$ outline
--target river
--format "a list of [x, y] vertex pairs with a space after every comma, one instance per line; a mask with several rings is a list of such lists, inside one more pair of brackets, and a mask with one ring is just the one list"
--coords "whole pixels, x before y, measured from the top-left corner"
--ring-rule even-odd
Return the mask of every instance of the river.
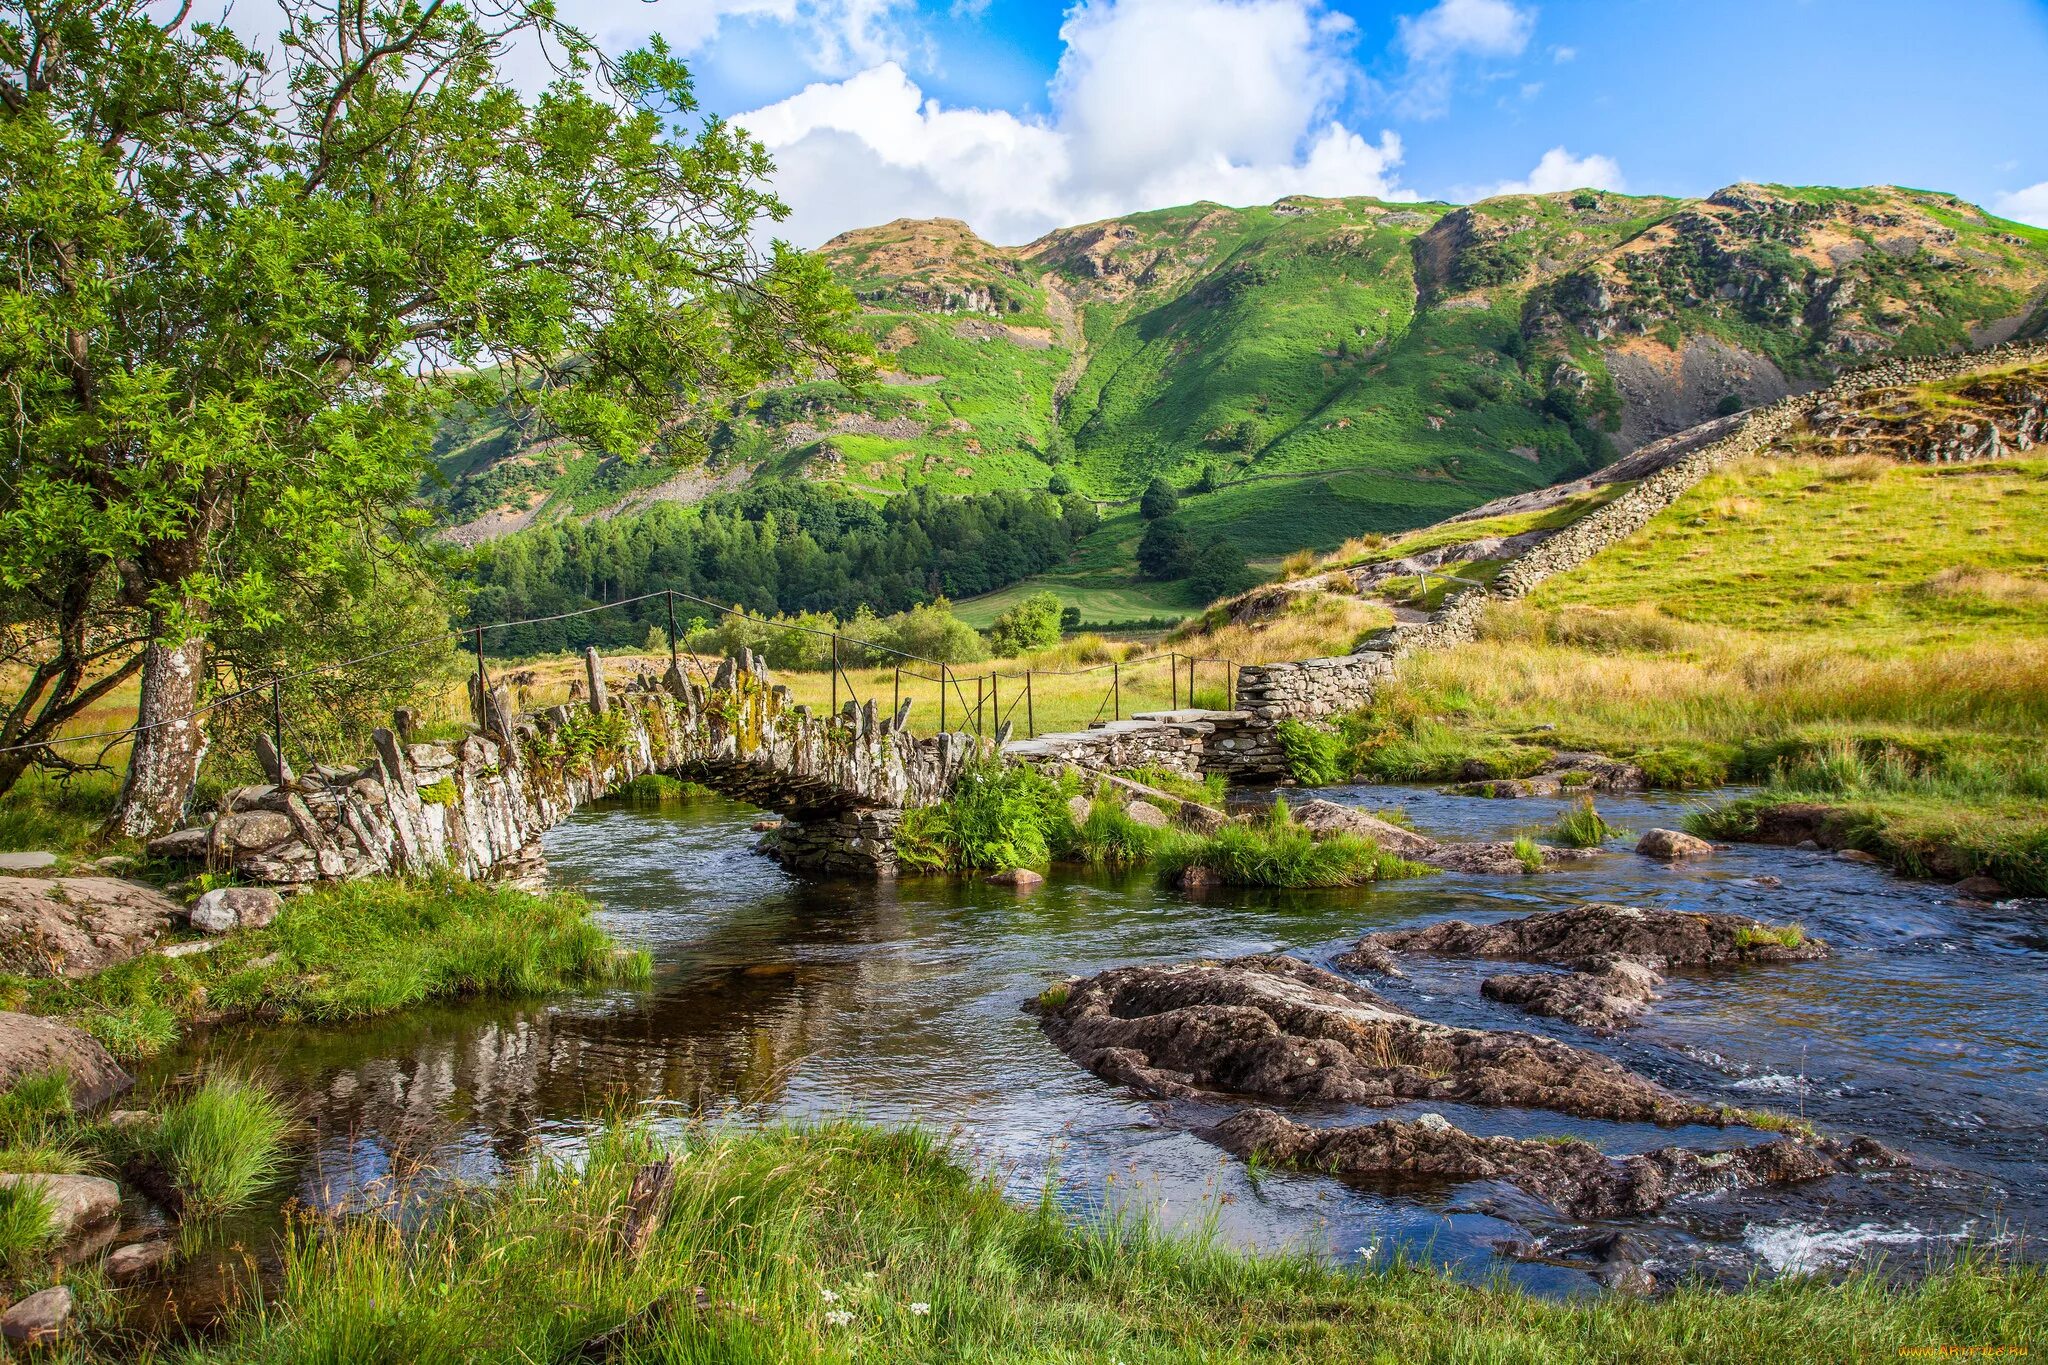
[[[1673, 975], [1645, 1021], [1609, 1040], [1480, 999], [1477, 981], [1496, 966], [1406, 958], [1407, 980], [1371, 982], [1399, 1006], [1456, 1025], [1534, 1029], [1604, 1051], [1690, 1097], [1799, 1113], [1830, 1133], [1867, 1133], [1914, 1156], [1916, 1171], [1838, 1179], [1786, 1193], [1687, 1200], [1631, 1231], [1653, 1246], [1652, 1268], [1739, 1284], [1755, 1272], [1832, 1270], [1875, 1259], [1910, 1269], [1965, 1243], [2004, 1240], [2048, 1214], [2047, 902], [1986, 905], [1816, 851], [1739, 846], [1676, 868], [1616, 850], [1584, 868], [1514, 879], [1440, 875], [1346, 891], [1184, 897], [1149, 877], [1055, 873], [1028, 894], [971, 881], [919, 878], [883, 885], [800, 881], [752, 852], [754, 810], [707, 797], [658, 809], [616, 806], [584, 809], [546, 839], [553, 876], [599, 901], [606, 929], [654, 957], [652, 986], [543, 1001], [424, 1009], [362, 1028], [225, 1028], [171, 1063], [173, 1070], [224, 1058], [254, 1064], [293, 1094], [317, 1134], [287, 1192], [329, 1208], [390, 1177], [422, 1170], [488, 1179], [541, 1144], [571, 1150], [607, 1110], [756, 1120], [843, 1116], [935, 1126], [1024, 1199], [1051, 1183], [1076, 1212], [1138, 1206], [1245, 1246], [1304, 1246], [1353, 1264], [1403, 1248], [1481, 1275], [1501, 1267], [1538, 1292], [1573, 1292], [1591, 1283], [1576, 1270], [1498, 1258], [1493, 1244], [1547, 1226], [1540, 1209], [1503, 1187], [1358, 1187], [1322, 1175], [1255, 1172], [1184, 1131], [1188, 1118], [1108, 1085], [1051, 1048], [1022, 1004], [1054, 981], [1120, 964], [1284, 950], [1324, 965], [1363, 931], [1445, 917], [1498, 917], [1589, 900], [1747, 913], [1771, 923], [1796, 922], [1834, 948], [1827, 961]], [[1582, 1134], [1615, 1153], [1678, 1141], [1721, 1146], [1758, 1135], [1616, 1124], [1438, 1105], [1298, 1115], [1316, 1122], [1362, 1121], [1434, 1110], [1475, 1133]], [[1407, 789], [1341, 787], [1317, 794], [1367, 806], [1404, 805], [1419, 828], [1442, 837], [1501, 838], [1549, 823], [1559, 800], [1488, 801]], [[1637, 829], [1677, 823], [1690, 799], [1615, 797], [1600, 802], [1609, 821]]]

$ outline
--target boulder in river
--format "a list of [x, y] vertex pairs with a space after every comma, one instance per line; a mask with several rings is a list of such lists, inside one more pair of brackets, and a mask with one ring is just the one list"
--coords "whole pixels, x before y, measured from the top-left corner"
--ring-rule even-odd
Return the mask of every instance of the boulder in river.
[[0, 1092], [23, 1079], [62, 1070], [69, 1080], [74, 1106], [89, 1110], [132, 1087], [133, 1081], [101, 1043], [82, 1030], [50, 1018], [0, 1010]]
[[1639, 839], [1635, 847], [1637, 854], [1665, 861], [1677, 861], [1712, 856], [1713, 845], [1706, 840], [1685, 832], [1661, 828], [1653, 828], [1645, 832]]
[[1073, 984], [1060, 1005], [1043, 1007], [1042, 1021], [1052, 1042], [1098, 1075], [1158, 1097], [1189, 1097], [1208, 1089], [1277, 1100], [1386, 1105], [1419, 1100], [1546, 1109], [1582, 1117], [1670, 1124], [1725, 1122], [1720, 1109], [1687, 1101], [1606, 1057], [1529, 1033], [1454, 1028], [1403, 1012], [1364, 987], [1298, 960], [1279, 956], [1255, 956], [1216, 962], [1115, 968]]
[[1613, 1158], [1579, 1138], [1558, 1141], [1474, 1136], [1431, 1114], [1412, 1122], [1389, 1120], [1364, 1125], [1322, 1128], [1301, 1124], [1263, 1107], [1240, 1112], [1200, 1135], [1237, 1155], [1354, 1177], [1434, 1178], [1449, 1181], [1505, 1181], [1536, 1197], [1570, 1219], [1600, 1219], [1647, 1215], [1683, 1195], [1789, 1184], [1908, 1164], [1905, 1158], [1867, 1137], [1848, 1140], [1786, 1134], [1759, 1144], [1715, 1151], [1674, 1146]]
[[1481, 984], [1482, 996], [1516, 1006], [1531, 1014], [1565, 1019], [1600, 1032], [1613, 1031], [1631, 1022], [1646, 1009], [1663, 977], [1633, 958], [1614, 958], [1597, 971], [1502, 974], [1486, 978]]
[[123, 963], [148, 951], [169, 926], [177, 905], [155, 888], [117, 878], [101, 876], [45, 877], [0, 877], [0, 970], [37, 978], [86, 975]]

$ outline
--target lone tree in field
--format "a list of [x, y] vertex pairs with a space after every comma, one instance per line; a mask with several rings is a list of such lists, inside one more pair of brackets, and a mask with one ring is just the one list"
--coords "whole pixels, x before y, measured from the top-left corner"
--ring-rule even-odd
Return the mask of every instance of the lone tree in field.
[[[778, 243], [764, 256], [752, 245], [758, 225], [785, 212], [763, 185], [771, 166], [761, 146], [715, 118], [695, 119], [689, 72], [660, 45], [606, 62], [543, 1], [288, 0], [276, 54], [145, 0], [0, 0], [0, 409], [7, 422], [0, 480], [0, 657], [24, 665], [27, 682], [0, 717], [0, 793], [32, 763], [65, 764], [45, 743], [97, 701], [139, 674], [139, 726], [113, 827], [132, 836], [156, 835], [180, 819], [204, 754], [211, 639], [275, 623], [298, 594], [371, 555], [405, 553], [424, 527], [408, 510], [438, 414], [452, 401], [499, 404], [602, 451], [692, 450], [692, 411], [791, 368], [856, 359], [850, 303], [817, 262]], [[562, 77], [538, 98], [522, 98], [499, 69], [514, 42], [544, 48]]]
[[1156, 521], [1173, 516], [1178, 511], [1180, 502], [1178, 493], [1173, 486], [1162, 477], [1154, 477], [1143, 491], [1140, 501], [1140, 516], [1147, 521]]

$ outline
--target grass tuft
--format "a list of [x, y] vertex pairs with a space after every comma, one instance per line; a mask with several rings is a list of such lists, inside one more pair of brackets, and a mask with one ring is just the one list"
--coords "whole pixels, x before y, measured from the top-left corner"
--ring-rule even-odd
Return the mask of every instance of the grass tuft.
[[293, 1122], [284, 1104], [265, 1089], [244, 1077], [216, 1075], [162, 1109], [160, 1120], [143, 1141], [142, 1154], [155, 1164], [183, 1216], [200, 1220], [245, 1207], [281, 1174], [285, 1166], [284, 1142]]
[[1342, 887], [1426, 873], [1429, 869], [1389, 853], [1368, 838], [1343, 833], [1320, 839], [1293, 820], [1284, 802], [1278, 800], [1263, 819], [1231, 823], [1209, 836], [1181, 835], [1162, 848], [1158, 862], [1168, 876], [1196, 867], [1215, 873], [1228, 885], [1293, 889]]
[[1629, 831], [1611, 825], [1599, 814], [1591, 795], [1579, 798], [1549, 829], [1546, 836], [1552, 844], [1574, 848], [1597, 848], [1611, 838], [1626, 836]]
[[1541, 872], [1544, 867], [1544, 853], [1535, 840], [1525, 834], [1514, 838], [1511, 847], [1511, 851], [1526, 873], [1531, 874]]

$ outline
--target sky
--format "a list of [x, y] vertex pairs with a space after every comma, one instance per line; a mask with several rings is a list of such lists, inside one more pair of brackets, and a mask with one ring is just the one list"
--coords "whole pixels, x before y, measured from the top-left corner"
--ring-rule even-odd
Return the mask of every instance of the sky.
[[2048, 226], [2048, 125], [2039, 94], [2048, 65], [2048, 0], [1414, 0], [1386, 5], [1355, 0], [558, 0], [558, 12], [615, 54], [661, 34], [692, 66], [703, 110], [731, 118], [763, 141], [777, 160], [776, 188], [791, 212], [776, 232], [802, 247], [897, 217], [957, 216], [995, 243], [1021, 244], [1052, 228], [1205, 199], [1243, 206], [1297, 193], [1470, 201], [1493, 193], [1589, 187], [1694, 197], [1742, 180], [1846, 186], [1885, 183], [1950, 191], [2012, 218]]

